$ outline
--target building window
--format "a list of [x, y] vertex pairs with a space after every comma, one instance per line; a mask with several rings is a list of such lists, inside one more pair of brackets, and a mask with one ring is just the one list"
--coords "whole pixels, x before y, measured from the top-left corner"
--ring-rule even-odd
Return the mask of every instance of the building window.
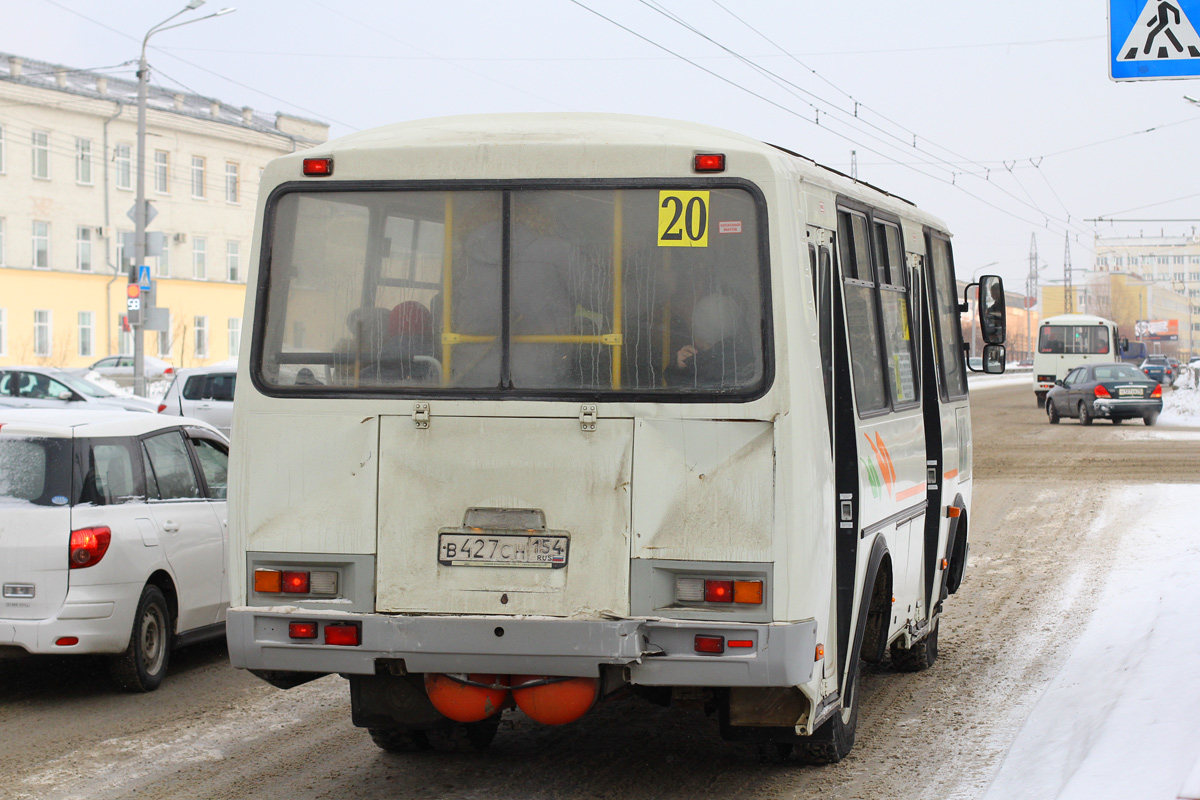
[[117, 144], [114, 149], [115, 182], [118, 189], [132, 190], [132, 174], [131, 149], [128, 144]]
[[7, 355], [7, 330], [6, 309], [0, 307], [0, 356], [4, 356]]
[[192, 194], [193, 198], [205, 198], [205, 158], [193, 156], [191, 162], [191, 178]]
[[0, 266], [6, 265], [5, 250], [4, 243], [5, 245], [5, 219], [0, 216]]
[[1189, 258], [1189, 264], [1200, 264], [1200, 255], [1190, 255]]
[[88, 185], [93, 184], [92, 167], [92, 143], [90, 139], [76, 138], [76, 156], [75, 160], [76, 172], [76, 181], [81, 184]]
[[1174, 280], [1182, 283], [1185, 279], [1185, 273], [1181, 272], [1175, 272], [1174, 275]]
[[1188, 281], [1200, 281], [1200, 272], [1193, 271], [1188, 273]]
[[0, 174], [6, 173], [5, 130], [3, 126], [0, 126]]
[[[127, 330], [123, 324], [118, 332], [118, 354], [128, 356], [133, 354], [134, 347], [132, 330]], [[124, 317], [123, 313], [121, 316]]]
[[82, 272], [93, 272], [92, 249], [92, 228], [80, 225], [77, 229], [77, 269]]
[[169, 155], [167, 151], [156, 150], [154, 154], [154, 177], [155, 191], [161, 194], [165, 194], [169, 193]]
[[208, 358], [208, 341], [207, 320], [207, 316], [196, 316], [194, 319], [194, 355], [198, 358]]
[[1169, 260], [1167, 256], [1157, 256], [1157, 263], [1160, 265], [1165, 265], [1169, 263]]
[[169, 260], [170, 244], [168, 239], [164, 238], [163, 246], [160, 254], [157, 259], [156, 271], [155, 272], [156, 277], [162, 278], [169, 277], [170, 272], [169, 265]]
[[42, 131], [32, 131], [32, 178], [49, 180], [49, 133]]
[[33, 254], [32, 267], [42, 269], [49, 269], [49, 222], [35, 221], [32, 224], [32, 244]]
[[227, 241], [227, 268], [228, 280], [234, 282], [238, 281], [240, 273], [239, 267], [240, 253], [240, 247], [239, 242], [233, 241]]
[[78, 355], [82, 357], [91, 357], [94, 353], [94, 312], [88, 311], [80, 311], [78, 314]]
[[1185, 263], [1185, 256], [1173, 256], [1173, 263], [1178, 265]]
[[241, 318], [229, 318], [228, 323], [228, 352], [230, 358], [238, 358], [240, 350]]
[[159, 331], [157, 335], [158, 347], [157, 354], [159, 358], [169, 359], [171, 354], [171, 347], [172, 341], [170, 313], [168, 309], [168, 323], [165, 330]]
[[193, 278], [197, 280], [206, 280], [206, 240], [201, 237], [193, 237]]
[[226, 200], [231, 203], [239, 203], [239, 168], [237, 164], [233, 163], [226, 163], [225, 168], [225, 186]]
[[50, 357], [52, 349], [51, 310], [34, 310], [34, 355], [38, 357]]

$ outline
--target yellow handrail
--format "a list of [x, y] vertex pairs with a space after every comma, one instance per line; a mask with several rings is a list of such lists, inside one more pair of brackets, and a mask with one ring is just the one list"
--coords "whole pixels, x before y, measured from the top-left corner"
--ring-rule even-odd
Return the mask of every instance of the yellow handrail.
[[451, 374], [452, 343], [447, 340], [447, 335], [451, 335], [452, 293], [452, 259], [453, 237], [453, 192], [446, 192], [445, 207], [443, 270], [443, 295], [442, 299], [443, 325], [442, 366], [441, 373], [443, 386], [449, 385]]

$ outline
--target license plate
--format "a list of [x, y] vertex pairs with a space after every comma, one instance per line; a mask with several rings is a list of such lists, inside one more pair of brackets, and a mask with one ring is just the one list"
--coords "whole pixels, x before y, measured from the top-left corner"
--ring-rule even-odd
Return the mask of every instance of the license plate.
[[1119, 389], [1119, 396], [1124, 397], [1142, 397], [1145, 391], [1140, 387], [1124, 387]]
[[519, 533], [498, 533], [488, 532], [479, 534], [439, 533], [438, 558], [440, 563], [450, 566], [482, 566], [560, 568], [567, 564], [569, 539], [564, 535], [542, 535]]

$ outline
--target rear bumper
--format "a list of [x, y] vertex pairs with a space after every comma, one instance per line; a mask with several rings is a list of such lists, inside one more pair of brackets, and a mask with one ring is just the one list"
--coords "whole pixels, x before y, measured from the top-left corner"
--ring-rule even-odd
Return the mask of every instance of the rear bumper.
[[[14, 646], [32, 654], [108, 654], [124, 652], [128, 645], [141, 584], [71, 587], [66, 600], [52, 617], [38, 620], [0, 618], [0, 645]], [[64, 636], [78, 638], [78, 644], [61, 646], [55, 643]]]
[[1097, 398], [1093, 405], [1095, 415], [1099, 417], [1112, 418], [1137, 418], [1152, 413], [1156, 414], [1162, 412], [1162, 400], [1136, 399], [1125, 400], [1119, 399], [1109, 399]]
[[[402, 659], [408, 672], [463, 672], [598, 677], [601, 665], [627, 666], [630, 682], [637, 685], [686, 686], [795, 686], [810, 682], [815, 670], [816, 622], [761, 624], [633, 619], [594, 620], [465, 616], [405, 616], [316, 612], [298, 609], [235, 608], [229, 611], [226, 629], [231, 663], [234, 667], [277, 672], [376, 674], [376, 661]], [[290, 640], [287, 627], [290, 621], [317, 621], [321, 626], [333, 622], [354, 622], [361, 626], [361, 646], [324, 646], [322, 640]], [[718, 656], [694, 652], [694, 637], [699, 634], [752, 643], [751, 647], [728, 649]]]

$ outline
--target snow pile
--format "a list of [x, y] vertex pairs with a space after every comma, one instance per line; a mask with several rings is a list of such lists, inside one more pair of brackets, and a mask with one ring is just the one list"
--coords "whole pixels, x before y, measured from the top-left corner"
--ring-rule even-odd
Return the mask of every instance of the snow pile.
[[1160, 416], [1160, 424], [1184, 426], [1200, 426], [1200, 390], [1191, 388], [1193, 379], [1189, 371], [1185, 370], [1173, 389], [1164, 391], [1163, 410]]

